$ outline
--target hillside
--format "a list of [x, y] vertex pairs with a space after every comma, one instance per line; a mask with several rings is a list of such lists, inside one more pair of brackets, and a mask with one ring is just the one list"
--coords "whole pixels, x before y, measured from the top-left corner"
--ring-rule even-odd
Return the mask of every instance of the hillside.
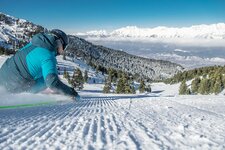
[[[137, 74], [137, 75], [145, 78], [149, 78], [153, 80], [159, 80], [164, 79], [170, 77], [179, 72], [183, 70], [182, 66], [177, 64], [166, 61], [151, 59], [140, 57], [123, 52], [101, 46], [95, 45], [82, 39], [75, 36], [70, 36], [70, 43], [67, 50], [68, 54], [73, 57], [81, 57], [86, 63], [91, 64], [99, 65], [106, 68], [111, 68], [133, 74], [133, 75]], [[35, 33], [44, 31], [44, 27], [37, 25], [23, 19], [19, 19], [2, 13], [0, 15], [0, 46], [2, 46], [11, 49], [16, 49], [20, 47], [26, 43]]]
[[68, 55], [72, 56], [74, 55], [80, 57], [82, 57], [87, 63], [91, 63], [96, 65], [100, 65], [107, 68], [111, 68], [124, 71], [133, 74], [133, 75], [138, 74], [144, 77], [147, 77], [153, 80], [158, 80], [167, 78], [172, 76], [180, 71], [184, 70], [183, 69], [180, 65], [166, 61], [151, 59], [141, 57], [129, 54], [125, 52], [104, 47], [103, 46], [95, 45], [81, 38], [79, 38], [75, 36], [70, 36], [70, 44], [67, 49]]
[[17, 49], [19, 48], [30, 40], [31, 37], [36, 33], [44, 31], [44, 29], [42, 26], [38, 25], [35, 24], [26, 20], [17, 18], [4, 14], [0, 12], [0, 46], [9, 49]]
[[[224, 118], [225, 114], [224, 108], [225, 104], [224, 96], [204, 96], [200, 95], [186, 96], [177, 96], [178, 85], [166, 85], [162, 83], [156, 83], [152, 85], [152, 93], [147, 95], [139, 94], [103, 94], [102, 91], [103, 84], [85, 84], [84, 90], [79, 91], [83, 101], [75, 102], [68, 97], [61, 95], [54, 95], [41, 93], [37, 94], [24, 93], [16, 94], [8, 94], [0, 88], [0, 149], [147, 149], [221, 149], [225, 148], [224, 142], [225, 122]], [[72, 70], [78, 66], [82, 71], [89, 67], [77, 60], [63, 60], [61, 56], [57, 58], [59, 68], [67, 67], [67, 70]], [[101, 81], [101, 75], [96, 76], [94, 71], [90, 68], [89, 74], [91, 78], [97, 78]], [[6, 60], [6, 56], [0, 56], [0, 65]]]
[[[166, 79], [165, 82], [165, 83], [169, 84], [173, 84], [182, 82], [183, 85], [182, 86], [183, 89], [181, 93], [186, 94], [198, 94], [198, 93], [206, 95], [209, 94], [220, 94], [225, 88], [225, 66], [210, 66], [208, 67], [204, 67], [198, 68], [191, 70], [185, 71], [177, 74], [171, 78]], [[188, 80], [190, 83], [189, 85], [185, 85]]]

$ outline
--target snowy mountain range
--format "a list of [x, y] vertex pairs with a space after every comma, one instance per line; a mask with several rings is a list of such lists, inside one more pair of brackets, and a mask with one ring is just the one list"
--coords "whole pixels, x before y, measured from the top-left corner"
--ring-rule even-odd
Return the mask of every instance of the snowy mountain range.
[[219, 24], [203, 25], [194, 25], [196, 26], [178, 28], [168, 27], [161, 26], [153, 28], [140, 28], [136, 26], [129, 26], [117, 29], [110, 32], [108, 32], [105, 30], [101, 30], [97, 31], [97, 30], [93, 31], [89, 31], [85, 33], [77, 33], [76, 35], [81, 37], [88, 38], [96, 38], [94, 39], [108, 38], [111, 40], [122, 40], [120, 39], [132, 40], [136, 39], [137, 40], [144, 40], [165, 39], [207, 39], [224, 40], [225, 38], [225, 23], [217, 23]]
[[77, 33], [76, 36], [78, 36], [94, 43], [94, 44], [101, 45], [114, 49], [118, 49], [129, 53], [135, 55], [143, 57], [164, 60], [169, 61], [180, 64], [186, 68], [194, 68], [212, 65], [225, 65], [225, 23], [216, 23], [218, 24], [204, 25], [206, 24], [187, 27], [176, 28], [170, 27], [165, 27], [161, 26], [153, 28], [141, 28], [134, 26], [129, 26], [111, 31], [101, 30], [90, 31], [85, 33]]

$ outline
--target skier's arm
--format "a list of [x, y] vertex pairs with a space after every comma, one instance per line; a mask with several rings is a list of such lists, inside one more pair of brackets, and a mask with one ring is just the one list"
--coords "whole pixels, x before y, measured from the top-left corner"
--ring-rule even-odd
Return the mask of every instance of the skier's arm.
[[56, 64], [56, 60], [54, 59], [48, 59], [43, 62], [42, 63], [42, 73], [45, 80], [46, 86], [53, 90], [53, 91], [61, 93], [66, 95], [73, 96], [73, 97], [78, 95], [78, 93], [72, 88], [66, 85], [62, 82], [60, 80], [58, 77], [57, 73]]
[[74, 97], [78, 95], [78, 93], [72, 88], [66, 85], [62, 82], [61, 82], [56, 74], [48, 74], [45, 81], [47, 86], [48, 87], [53, 90], [57, 92], [62, 93], [66, 95], [72, 96]]

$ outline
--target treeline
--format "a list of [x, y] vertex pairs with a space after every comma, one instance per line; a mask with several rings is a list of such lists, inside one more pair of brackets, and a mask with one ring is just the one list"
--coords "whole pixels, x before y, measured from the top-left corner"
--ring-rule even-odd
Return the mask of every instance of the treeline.
[[210, 67], [205, 67], [197, 68], [195, 69], [182, 72], [179, 73], [175, 75], [171, 78], [166, 79], [164, 82], [167, 84], [173, 84], [181, 82], [185, 80], [186, 81], [202, 76], [203, 77], [209, 76], [213, 76], [216, 72], [220, 72], [220, 74], [225, 74], [225, 66], [208, 66]]
[[116, 78], [117, 80], [119, 76], [122, 72], [123, 73], [132, 78], [132, 80], [139, 81], [143, 80], [147, 82], [151, 82], [154, 81], [149, 78], [149, 77], [138, 74], [137, 73], [133, 74], [117, 69], [109, 68], [99, 65], [97, 65], [91, 62], [89, 62], [88, 65], [95, 69], [97, 73], [100, 72], [102, 73], [102, 75], [108, 74], [109, 75], [114, 74], [112, 75], [114, 79], [114, 82]]
[[107, 68], [100, 65], [97, 65], [93, 63], [91, 61], [87, 64], [96, 70], [96, 72], [100, 72], [104, 75], [105, 74], [109, 74], [109, 69], [107, 69]]
[[63, 76], [66, 80], [67, 79], [68, 82], [71, 86], [72, 84], [72, 87], [79, 90], [83, 89], [83, 84], [86, 83], [87, 83], [88, 79], [88, 74], [86, 70], [85, 71], [84, 76], [82, 73], [80, 69], [78, 68], [76, 69], [75, 69], [72, 76], [70, 76], [68, 72], [67, 72], [65, 68], [64, 71]]
[[[103, 89], [104, 94], [105, 93], [109, 93], [126, 94], [135, 94], [137, 89], [136, 88], [136, 84], [135, 86], [134, 81], [136, 81], [141, 82], [140, 83], [138, 87], [139, 92], [142, 93], [147, 92], [151, 92], [151, 88], [150, 83], [146, 82], [145, 80], [140, 78], [137, 81], [137, 77], [132, 75], [133, 74], [126, 73], [122, 71], [118, 71], [114, 69], [110, 68], [108, 69], [107, 70], [108, 76], [106, 80], [105, 81], [105, 85]], [[114, 86], [115, 90], [112, 89]]]
[[[127, 94], [135, 94], [137, 89], [138, 89], [140, 93], [149, 92], [151, 92], [151, 88], [150, 83], [143, 79], [135, 80], [136, 78], [130, 74], [122, 71], [118, 71], [114, 69], [108, 68], [110, 69], [103, 69], [106, 71], [101, 74], [104, 74], [109, 73], [106, 75], [105, 84], [103, 89], [103, 93], [108, 93]], [[78, 67], [77, 69], [75, 69], [72, 76], [69, 75], [68, 70], [67, 72], [65, 68], [64, 71], [63, 76], [73, 88], [80, 90], [83, 89], [83, 84], [88, 82], [89, 76], [88, 78], [88, 73], [85, 69], [84, 75]], [[135, 84], [134, 81], [140, 82], [139, 83], [139, 85]], [[98, 72], [102, 70], [98, 70], [95, 68], [97, 73]]]
[[107, 79], [105, 81], [105, 85], [103, 89], [103, 92], [106, 93], [111, 93], [112, 88], [112, 84], [116, 86], [116, 90], [112, 92], [115, 92], [119, 94], [123, 94], [121, 93], [128, 94], [132, 94], [130, 93], [134, 94], [136, 93], [134, 85], [132, 78], [132, 76], [128, 76], [130, 75], [125, 73], [121, 71], [117, 71], [113, 69], [109, 69], [108, 74], [109, 72]]
[[[179, 94], [183, 95], [186, 94], [202, 94], [206, 95], [211, 94], [218, 94], [225, 89], [225, 67], [221, 66], [212, 66], [210, 67], [204, 67], [196, 69], [183, 72], [176, 75], [174, 77], [167, 80], [166, 83], [174, 84], [175, 83], [181, 82], [181, 84], [179, 90]], [[192, 80], [190, 85], [188, 86], [185, 81], [189, 81]]]

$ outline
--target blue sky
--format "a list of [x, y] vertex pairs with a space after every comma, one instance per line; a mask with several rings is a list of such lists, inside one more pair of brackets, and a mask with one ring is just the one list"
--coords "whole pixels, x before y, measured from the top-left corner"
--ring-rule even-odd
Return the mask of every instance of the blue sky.
[[111, 30], [126, 26], [151, 27], [162, 26], [177, 27], [201, 24], [209, 24], [221, 22], [225, 22], [225, 0], [60, 0], [9, 0], [0, 0], [0, 11], [7, 14], [20, 18], [26, 19], [33, 22], [44, 26], [50, 29], [55, 28], [59, 28], [64, 30], [68, 33], [84, 32], [84, 31], [104, 29]]

